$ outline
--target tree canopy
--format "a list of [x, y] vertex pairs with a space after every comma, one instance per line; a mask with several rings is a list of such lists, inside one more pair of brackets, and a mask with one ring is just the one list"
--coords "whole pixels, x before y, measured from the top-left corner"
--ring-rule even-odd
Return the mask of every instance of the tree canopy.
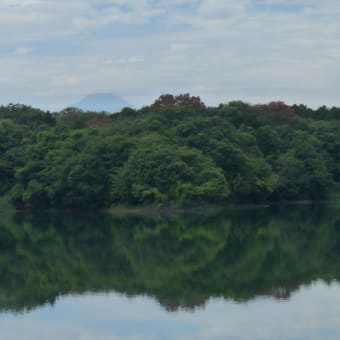
[[167, 94], [162, 96], [151, 105], [137, 110], [126, 108], [112, 115], [69, 108], [57, 113], [48, 112], [22, 105], [0, 106], [0, 195], [16, 206], [22, 208], [44, 207], [49, 208], [87, 208], [96, 209], [108, 207], [118, 203], [129, 204], [142, 204], [174, 202], [178, 204], [227, 203], [253, 203], [289, 200], [321, 200], [339, 192], [340, 164], [340, 109], [323, 107], [314, 110], [302, 105], [289, 106], [281, 102], [257, 105], [236, 101], [214, 107], [207, 107], [200, 98], [185, 94], [176, 96]]

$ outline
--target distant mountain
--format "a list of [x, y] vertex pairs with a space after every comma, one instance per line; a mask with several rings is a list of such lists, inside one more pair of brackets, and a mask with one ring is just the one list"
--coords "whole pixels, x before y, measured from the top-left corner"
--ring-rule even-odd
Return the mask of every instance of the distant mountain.
[[123, 107], [132, 107], [126, 101], [117, 95], [113, 93], [99, 93], [95, 94], [91, 94], [85, 97], [81, 100], [72, 106], [81, 109], [85, 111], [104, 111], [112, 113], [120, 111]]

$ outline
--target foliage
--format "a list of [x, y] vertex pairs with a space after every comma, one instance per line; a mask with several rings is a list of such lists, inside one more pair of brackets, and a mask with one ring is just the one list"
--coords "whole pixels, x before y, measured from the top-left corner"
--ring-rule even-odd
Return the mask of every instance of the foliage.
[[267, 105], [252, 105], [238, 101], [222, 104], [217, 107], [206, 107], [200, 98], [184, 95], [163, 95], [150, 106], [137, 110], [126, 108], [119, 113], [109, 116], [102, 113], [86, 112], [73, 108], [68, 108], [58, 113], [46, 112], [23, 105], [12, 105], [0, 107], [0, 194], [7, 197], [16, 207], [27, 207], [101, 209], [117, 203], [140, 204], [175, 202], [181, 204], [220, 203], [253, 203], [282, 200], [323, 199], [339, 191], [340, 165], [340, 109], [323, 107], [313, 110], [302, 105], [289, 106], [281, 102], [273, 102]]

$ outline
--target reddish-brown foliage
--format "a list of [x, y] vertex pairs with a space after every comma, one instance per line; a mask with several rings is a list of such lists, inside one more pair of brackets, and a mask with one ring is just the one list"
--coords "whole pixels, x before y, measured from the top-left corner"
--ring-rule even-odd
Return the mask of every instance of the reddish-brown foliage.
[[280, 101], [275, 101], [277, 102], [272, 102], [268, 104], [254, 105], [250, 107], [250, 110], [258, 116], [262, 117], [272, 123], [285, 123], [289, 125], [296, 125], [300, 119], [293, 108]]

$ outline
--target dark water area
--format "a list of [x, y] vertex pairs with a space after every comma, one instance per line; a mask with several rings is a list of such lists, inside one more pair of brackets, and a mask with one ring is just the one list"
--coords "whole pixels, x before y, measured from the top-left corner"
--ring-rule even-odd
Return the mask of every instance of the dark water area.
[[30, 214], [2, 214], [0, 220], [0, 316], [1, 338], [8, 339], [223, 339], [340, 339], [340, 210], [337, 204], [324, 204], [313, 206], [296, 206], [226, 211], [213, 216], [191, 215], [144, 216], [128, 215], [52, 213]]

